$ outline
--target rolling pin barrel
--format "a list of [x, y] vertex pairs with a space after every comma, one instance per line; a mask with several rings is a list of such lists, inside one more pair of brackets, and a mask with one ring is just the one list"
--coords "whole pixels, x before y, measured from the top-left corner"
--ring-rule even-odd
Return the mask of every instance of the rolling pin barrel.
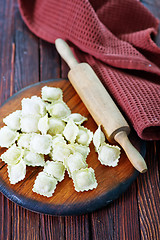
[[81, 63], [77, 65], [72, 69], [71, 69], [68, 75], [70, 81], [77, 92], [81, 98], [88, 110], [97, 124], [98, 125], [102, 125], [104, 131], [106, 136], [109, 141], [113, 142], [115, 134], [120, 131], [126, 131], [128, 135], [130, 130], [129, 126], [126, 121], [123, 117], [116, 105], [113, 101], [108, 93], [92, 69], [87, 63]]
[[128, 124], [112, 99], [91, 67], [86, 63], [78, 63], [74, 57], [72, 52], [66, 42], [61, 39], [56, 39], [55, 43], [57, 50], [61, 56], [67, 63], [71, 69], [69, 72], [68, 77], [71, 83], [81, 98], [90, 113], [97, 124], [98, 125], [102, 125], [103, 129], [108, 140], [112, 142], [115, 140], [121, 145], [129, 159], [133, 165], [137, 170], [144, 173], [147, 169], [146, 163], [140, 154], [133, 146], [130, 142], [127, 136], [130, 132], [130, 128]]

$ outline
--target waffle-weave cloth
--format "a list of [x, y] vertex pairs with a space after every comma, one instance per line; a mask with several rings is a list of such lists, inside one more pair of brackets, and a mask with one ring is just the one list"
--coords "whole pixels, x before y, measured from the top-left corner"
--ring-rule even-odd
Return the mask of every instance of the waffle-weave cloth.
[[54, 43], [57, 38], [61, 38], [67, 41], [72, 48], [76, 57], [79, 62], [88, 62], [94, 70], [119, 107], [136, 131], [140, 138], [147, 140], [156, 140], [160, 139], [160, 50], [153, 40], [157, 33], [159, 21], [137, 0], [80, 0], [19, 0], [19, 5], [21, 14], [24, 21], [32, 32], [39, 37], [49, 42]]

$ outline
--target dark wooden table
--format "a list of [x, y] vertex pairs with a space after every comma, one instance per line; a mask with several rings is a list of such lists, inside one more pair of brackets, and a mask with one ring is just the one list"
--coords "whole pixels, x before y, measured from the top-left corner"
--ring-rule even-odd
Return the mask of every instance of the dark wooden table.
[[[79, 216], [57, 217], [34, 213], [19, 206], [8, 200], [4, 195], [0, 194], [0, 240], [16, 239], [28, 240], [51, 239], [55, 240], [64, 239], [75, 239], [79, 240], [96, 239], [104, 240], [115, 239], [137, 240], [144, 239], [160, 240], [160, 200], [159, 177], [160, 142], [147, 142], [146, 161], [149, 169], [147, 173], [139, 176], [126, 192], [118, 199], [101, 210], [85, 215]], [[0, 105], [13, 94], [22, 88], [39, 81], [54, 78], [67, 78], [67, 69], [63, 67], [62, 63], [53, 45], [43, 41], [32, 34], [26, 27], [21, 18], [16, 0], [0, 0]], [[160, 0], [146, 0], [142, 2], [156, 17], [160, 17]], [[160, 34], [155, 41], [160, 45]]]

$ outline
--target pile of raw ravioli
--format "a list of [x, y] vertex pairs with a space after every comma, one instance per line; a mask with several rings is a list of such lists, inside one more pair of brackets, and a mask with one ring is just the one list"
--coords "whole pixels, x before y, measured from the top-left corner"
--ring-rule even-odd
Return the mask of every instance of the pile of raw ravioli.
[[[113, 167], [117, 165], [120, 157], [120, 148], [117, 146], [112, 146], [106, 143], [105, 142], [105, 137], [99, 126], [94, 134], [88, 129], [81, 124], [88, 119], [78, 113], [71, 113], [71, 111], [63, 100], [63, 91], [59, 88], [45, 86], [41, 90], [42, 98], [33, 95], [31, 98], [25, 98], [21, 100], [22, 109], [12, 113], [3, 119], [3, 122], [7, 125], [0, 129], [0, 146], [8, 149], [1, 155], [1, 159], [7, 164], [8, 172], [8, 176], [11, 184], [15, 184], [25, 178], [26, 172], [26, 166], [30, 166], [34, 167], [42, 165], [43, 169], [37, 176], [32, 190], [37, 193], [44, 196], [51, 197], [56, 189], [56, 185], [64, 179], [66, 169], [70, 178], [72, 178], [76, 192], [92, 190], [98, 186], [94, 171], [91, 167], [89, 169], [86, 160], [90, 150], [89, 145], [92, 140], [100, 162], [104, 165]], [[48, 160], [46, 160], [46, 155], [48, 156]]]

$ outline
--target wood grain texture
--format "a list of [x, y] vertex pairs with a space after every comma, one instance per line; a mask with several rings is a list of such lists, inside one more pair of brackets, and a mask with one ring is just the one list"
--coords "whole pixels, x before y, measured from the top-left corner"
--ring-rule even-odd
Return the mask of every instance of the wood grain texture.
[[[11, 66], [12, 52], [12, 43], [14, 39], [14, 27], [13, 23], [14, 15], [13, 9], [14, 5], [12, 1], [6, 0], [8, 1], [3, 1], [1, 2], [0, 13], [0, 34], [1, 38], [0, 51], [0, 80], [1, 78], [0, 85], [0, 91], [1, 95], [0, 100], [0, 104], [2, 104], [7, 98], [11, 96], [11, 92], [10, 89], [12, 89], [11, 78], [12, 73], [13, 75], [13, 70]], [[3, 36], [4, 31], [5, 35]]]
[[40, 67], [39, 71], [40, 75], [40, 81], [43, 81], [49, 79], [58, 78], [62, 77], [60, 75], [61, 71], [60, 62], [60, 58], [56, 50], [54, 45], [50, 43], [44, 41], [40, 39], [39, 40], [39, 55]]
[[14, 0], [15, 4], [14, 5], [15, 9], [14, 32], [15, 53], [14, 80], [14, 93], [23, 88], [31, 84], [35, 83], [39, 81], [39, 51], [38, 38], [31, 33], [22, 20], [19, 12], [17, 2]]
[[[12, 217], [11, 219], [12, 213], [11, 209], [13, 204], [13, 203], [6, 198], [5, 199], [4, 195], [0, 194], [0, 207], [1, 205], [0, 211], [1, 215], [0, 216], [0, 235], [2, 240], [5, 239], [11, 239], [12, 233]], [[6, 224], [7, 223], [9, 224]]]
[[110, 203], [108, 207], [104, 208], [101, 210], [95, 212], [91, 214], [91, 239], [96, 240], [102, 239], [113, 240], [114, 238], [114, 232], [115, 234], [114, 225], [114, 203]]
[[39, 216], [40, 216], [40, 234], [39, 239], [44, 239], [48, 240], [52, 239], [57, 240], [61, 240], [65, 239], [65, 226], [64, 217], [55, 217], [47, 215], [41, 214], [35, 214]]
[[137, 180], [138, 190], [138, 200], [139, 214], [140, 222], [141, 238], [146, 240], [151, 239], [160, 239], [160, 199], [159, 178], [159, 173], [158, 169], [159, 157], [159, 151], [160, 153], [158, 146], [160, 145], [153, 142], [152, 143], [148, 143], [150, 147], [148, 149], [146, 156], [146, 162], [147, 160], [149, 170], [148, 171], [144, 176], [140, 176]]
[[65, 239], [83, 240], [89, 240], [90, 238], [89, 226], [88, 221], [89, 223], [88, 215], [82, 215], [80, 216], [75, 216], [65, 217]]
[[[10, 96], [23, 87], [28, 85], [39, 81], [39, 70], [38, 45], [37, 38], [31, 34], [21, 19], [20, 14], [18, 8], [17, 1], [13, 0], [14, 1], [1, 1], [0, 16], [0, 26], [1, 24], [0, 33], [1, 38], [0, 51], [0, 75], [1, 79], [0, 90], [0, 102], [1, 104]], [[28, 239], [26, 240], [34, 239], [38, 240], [40, 235], [39, 220], [39, 215], [31, 212], [13, 203], [0, 194], [0, 200], [1, 206], [0, 217], [1, 221], [0, 232], [1, 239], [7, 240], [14, 239], [14, 240], [21, 239]]]
[[[133, 184], [128, 191], [124, 194], [114, 203], [115, 205], [114, 223], [115, 227], [118, 231], [117, 230], [114, 234], [114, 239], [121, 239], [121, 238], [126, 240], [129, 239], [135, 239], [139, 240], [140, 239], [139, 224], [138, 208], [137, 204], [136, 193], [136, 184]], [[127, 232], [126, 230], [127, 228]]]
[[40, 235], [40, 230], [39, 217], [36, 213], [32, 212], [29, 211], [21, 207], [16, 204], [13, 204], [12, 209], [12, 239], [27, 239], [25, 240], [33, 239], [38, 240]]
[[93, 239], [97, 240], [98, 239], [106, 239], [104, 238], [112, 240], [115, 239], [125, 239], [123, 240], [133, 239], [140, 240], [139, 225], [138, 210], [136, 194], [136, 184], [134, 183], [130, 186], [129, 190], [118, 199], [112, 203], [104, 209], [99, 211], [97, 211], [91, 214], [92, 224], [92, 228], [93, 230], [92, 235]]

